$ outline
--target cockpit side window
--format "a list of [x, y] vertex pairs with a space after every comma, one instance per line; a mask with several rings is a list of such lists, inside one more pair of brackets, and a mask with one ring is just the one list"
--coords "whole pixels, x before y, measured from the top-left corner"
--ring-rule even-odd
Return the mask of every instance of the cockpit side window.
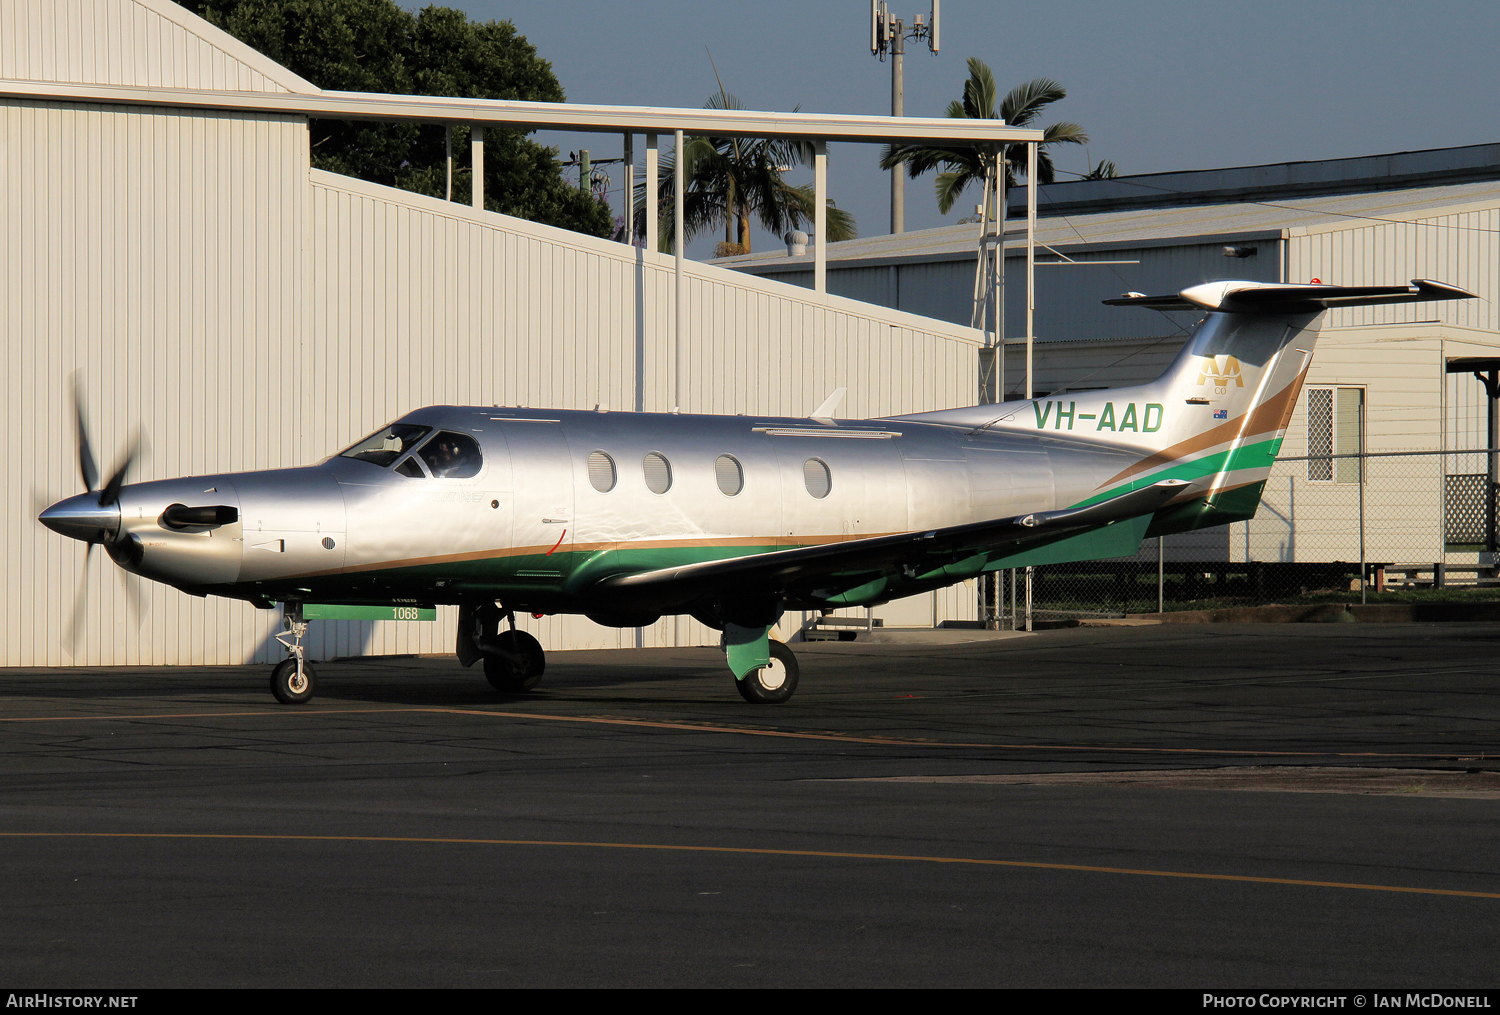
[[393, 469], [397, 473], [415, 479], [426, 479], [426, 474], [414, 455], [405, 458]]
[[479, 445], [471, 436], [451, 431], [440, 431], [421, 447], [419, 454], [435, 478], [461, 479], [476, 476], [482, 468], [483, 460]]
[[340, 456], [366, 462], [383, 468], [389, 466], [414, 446], [431, 431], [431, 427], [408, 424], [391, 424], [342, 452]]

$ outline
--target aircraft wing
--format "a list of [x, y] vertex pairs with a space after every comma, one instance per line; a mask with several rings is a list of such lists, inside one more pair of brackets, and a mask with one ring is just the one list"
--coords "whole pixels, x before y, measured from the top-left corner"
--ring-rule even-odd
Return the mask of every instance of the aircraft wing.
[[736, 592], [779, 593], [820, 583], [825, 577], [892, 573], [907, 567], [917, 576], [982, 553], [1007, 554], [1158, 510], [1188, 484], [1180, 480], [1166, 480], [1085, 508], [1060, 510], [765, 553], [603, 578], [601, 589], [647, 594], [667, 592], [677, 595], [723, 588], [730, 583]]

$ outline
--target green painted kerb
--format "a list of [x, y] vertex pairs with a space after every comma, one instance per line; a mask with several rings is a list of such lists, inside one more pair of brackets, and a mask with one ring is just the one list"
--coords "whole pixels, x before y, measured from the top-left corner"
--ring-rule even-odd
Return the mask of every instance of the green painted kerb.
[[436, 621], [436, 609], [411, 606], [335, 605], [331, 604], [304, 604], [302, 608], [304, 620], [320, 619], [410, 621]]

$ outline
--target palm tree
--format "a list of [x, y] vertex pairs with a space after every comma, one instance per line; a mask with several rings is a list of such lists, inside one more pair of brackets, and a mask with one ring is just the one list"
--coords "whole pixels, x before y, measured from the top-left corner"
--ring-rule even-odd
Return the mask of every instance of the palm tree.
[[[1016, 185], [1015, 166], [1026, 166], [1026, 143], [991, 143], [944, 146], [909, 144], [890, 145], [884, 150], [880, 165], [887, 170], [903, 163], [913, 178], [939, 168], [935, 187], [939, 210], [946, 215], [969, 184], [994, 180], [995, 161], [1004, 152], [1006, 186]], [[1052, 79], [1038, 78], [1016, 87], [996, 106], [997, 89], [992, 71], [983, 61], [970, 57], [962, 101], [951, 101], [945, 114], [950, 118], [1001, 119], [1010, 126], [1031, 127], [1048, 105], [1065, 97], [1065, 89]], [[1037, 169], [1038, 183], [1048, 184], [1054, 181], [1054, 167], [1046, 147], [1062, 143], [1085, 144], [1089, 139], [1077, 123], [1059, 122], [1046, 127], [1038, 148]]]
[[[781, 179], [784, 172], [794, 165], [812, 163], [815, 148], [810, 142], [782, 139], [694, 136], [684, 139], [684, 234], [686, 239], [723, 224], [726, 247], [737, 247], [736, 252], [750, 253], [752, 216], [767, 230], [778, 235], [789, 229], [802, 227], [814, 221], [815, 197], [811, 185], [793, 186]], [[661, 219], [660, 250], [670, 251], [675, 223], [674, 182], [675, 151], [661, 160], [658, 197]], [[828, 200], [827, 239], [833, 241], [856, 238], [854, 218]], [[704, 104], [709, 109], [741, 109], [740, 100], [721, 89]], [[644, 213], [644, 183], [638, 185], [634, 202], [638, 217]]]

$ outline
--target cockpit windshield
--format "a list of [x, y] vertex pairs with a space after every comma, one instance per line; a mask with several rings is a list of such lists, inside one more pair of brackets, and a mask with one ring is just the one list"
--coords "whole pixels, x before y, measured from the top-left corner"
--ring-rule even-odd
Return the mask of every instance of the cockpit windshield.
[[363, 461], [381, 467], [389, 466], [430, 432], [431, 427], [400, 423], [389, 425], [342, 452], [341, 456]]

